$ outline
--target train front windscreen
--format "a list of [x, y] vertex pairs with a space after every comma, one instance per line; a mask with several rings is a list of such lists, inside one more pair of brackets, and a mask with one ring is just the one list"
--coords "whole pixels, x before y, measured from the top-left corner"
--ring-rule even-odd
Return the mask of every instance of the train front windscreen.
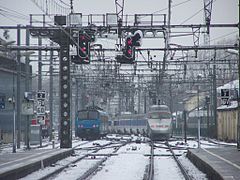
[[96, 111], [80, 111], [78, 114], [78, 119], [81, 120], [94, 120], [98, 119], [98, 112]]
[[166, 112], [165, 113], [161, 112], [151, 112], [153, 113], [149, 113], [149, 117], [147, 118], [154, 119], [171, 119], [171, 114]]

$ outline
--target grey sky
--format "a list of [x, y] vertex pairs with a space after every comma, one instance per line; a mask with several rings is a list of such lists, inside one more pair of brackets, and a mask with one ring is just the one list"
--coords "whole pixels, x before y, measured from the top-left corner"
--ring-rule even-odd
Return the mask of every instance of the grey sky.
[[[199, 24], [204, 23], [204, 15], [203, 6], [203, 0], [172, 0], [172, 9], [171, 24]], [[25, 25], [29, 24], [29, 14], [35, 14], [39, 13], [42, 14], [42, 11], [30, 0], [0, 0], [0, 9], [8, 8], [15, 11], [25, 15], [27, 19], [19, 19], [12, 17], [6, 17], [0, 14], [0, 25], [14, 25], [21, 24]], [[212, 23], [239, 23], [238, 0], [214, 0], [212, 14]], [[125, 0], [124, 14], [131, 14], [148, 13], [148, 14], [156, 12], [163, 14], [163, 13], [167, 14], [168, 0]], [[115, 0], [73, 0], [75, 12], [80, 12], [85, 15], [92, 14], [98, 14], [115, 13]], [[216, 41], [212, 41], [211, 45], [222, 38], [227, 38], [232, 37], [238, 33], [238, 28], [211, 28], [211, 39], [216, 39]], [[193, 41], [191, 36], [187, 37], [181, 38], [175, 38], [170, 41], [173, 43], [184, 45], [193, 45]], [[156, 43], [148, 42], [148, 40], [145, 40], [145, 47], [148, 47], [149, 45], [160, 46], [159, 41], [155, 39]], [[69, 4], [70, 0], [61, 0]], [[200, 42], [203, 42], [203, 36], [200, 37]], [[112, 42], [108, 42], [108, 46], [112, 46]], [[12, 36], [14, 40], [15, 32]], [[230, 33], [232, 35], [225, 36]], [[177, 6], [177, 4], [181, 4]], [[194, 16], [192, 15], [197, 14]]]

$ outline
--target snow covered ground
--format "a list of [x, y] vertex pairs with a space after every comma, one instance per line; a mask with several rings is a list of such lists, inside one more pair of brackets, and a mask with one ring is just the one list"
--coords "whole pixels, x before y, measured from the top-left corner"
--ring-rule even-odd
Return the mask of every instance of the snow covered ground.
[[111, 179], [118, 180], [142, 180], [144, 175], [145, 167], [147, 165], [148, 161], [149, 158], [147, 156], [143, 156], [147, 153], [149, 154], [150, 150], [150, 146], [146, 144], [140, 144], [132, 143], [120, 148], [120, 149], [117, 156], [112, 156], [104, 165], [104, 166], [101, 171], [100, 171], [94, 176], [93, 176], [92, 180], [113, 180]]
[[[136, 143], [135, 141], [120, 148], [117, 153], [108, 158], [99, 168], [97, 172], [91, 179], [94, 180], [133, 180], [143, 179], [146, 166], [149, 162], [150, 147], [148, 143]], [[76, 179], [83, 175], [86, 171], [97, 163], [101, 159], [105, 157], [101, 156], [97, 156], [93, 158], [89, 156], [83, 160], [73, 164], [70, 164], [71, 161], [93, 151], [90, 149], [96, 147], [114, 142], [113, 146], [119, 144], [119, 141], [112, 141], [104, 139], [102, 140], [98, 140], [93, 142], [76, 140], [73, 141], [73, 147], [78, 145], [82, 148], [76, 154], [76, 156], [72, 156], [66, 159], [57, 162], [51, 167], [47, 167], [22, 178], [24, 180], [34, 180], [54, 171], [55, 169], [63, 166], [69, 164], [68, 168], [55, 177], [55, 179]], [[159, 145], [157, 142], [154, 151], [155, 156], [154, 161], [154, 178], [157, 179], [180, 180], [184, 179], [177, 165], [171, 156], [164, 143], [159, 142]], [[186, 157], [187, 148], [197, 148], [197, 142], [193, 140], [188, 140], [186, 144], [183, 140], [170, 141], [171, 146], [175, 146], [174, 151], [177, 154], [181, 154], [179, 158], [180, 161], [185, 167], [192, 178], [198, 180], [203, 180], [207, 179], [205, 174], [198, 170]], [[203, 140], [201, 140], [201, 148], [219, 148], [221, 144], [227, 144], [225, 143], [217, 142], [213, 143]], [[109, 148], [103, 149], [98, 152], [98, 154], [111, 154], [115, 148]], [[2, 150], [0, 153], [11, 153], [11, 147]], [[46, 148], [52, 148], [52, 146], [47, 146]], [[25, 151], [21, 149], [17, 151]]]

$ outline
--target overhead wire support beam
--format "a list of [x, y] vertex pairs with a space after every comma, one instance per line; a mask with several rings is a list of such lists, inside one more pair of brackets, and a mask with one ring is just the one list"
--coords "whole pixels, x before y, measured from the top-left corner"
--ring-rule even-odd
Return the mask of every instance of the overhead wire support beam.
[[124, 4], [124, 0], [115, 0], [116, 11], [117, 17], [117, 26], [118, 40], [117, 45], [116, 43], [118, 49], [121, 50], [122, 46], [121, 48], [122, 44], [122, 30], [121, 30], [123, 23], [123, 14]]
[[[198, 47], [199, 45], [200, 30], [200, 27], [192, 27], [193, 37], [194, 47]], [[195, 56], [197, 59], [197, 50], [195, 50]]]
[[[24, 51], [39, 50], [46, 51], [60, 51], [60, 47], [58, 46], [43, 46], [45, 45], [41, 46], [26, 46], [22, 45], [20, 46], [14, 45], [10, 45], [12, 46], [8, 46], [8, 49], [13, 51], [17, 50]], [[1, 46], [0, 49], [1, 51]]]
[[[153, 30], [158, 28], [160, 29], [164, 29], [168, 26], [166, 25], [155, 25], [151, 26], [122, 26], [122, 30], [124, 30], [131, 29], [129, 30], [136, 29], [146, 29]], [[238, 28], [239, 24], [240, 23], [218, 23], [216, 24], [210, 24], [209, 27], [214, 28], [226, 27], [227, 28], [234, 28], [234, 27]], [[191, 24], [187, 25], [187, 24], [180, 25], [176, 24], [173, 24], [169, 26], [171, 29], [176, 28], [182, 28], [203, 27], [207, 27], [207, 25], [205, 24]], [[37, 29], [59, 29], [59, 27], [52, 27], [48, 26], [44, 27], [40, 26], [21, 26], [18, 28], [23, 29], [31, 28], [32, 30]], [[112, 26], [108, 27], [110, 26], [103, 27], [105, 26], [96, 26], [97, 31], [100, 32], [103, 30], [104, 30], [115, 29], [118, 27], [113, 25]], [[0, 26], [0, 29], [17, 29], [17, 26]], [[89, 28], [89, 26], [82, 26], [83, 30], [85, 28]], [[107, 29], [104, 29], [105, 28]]]
[[[214, 49], [218, 50], [223, 49], [221, 50], [228, 49], [238, 49], [238, 46], [234, 45], [212, 45], [210, 46], [197, 46], [199, 47], [191, 46], [187, 46], [175, 47], [177, 48], [173, 47], [168, 48], [169, 50], [174, 51], [183, 51], [200, 50], [216, 50]], [[167, 49], [165, 48], [139, 48], [134, 51], [164, 51]], [[101, 49], [95, 49], [95, 51], [115, 51], [115, 49], [113, 48], [105, 48]]]
[[[197, 46], [199, 47], [191, 46], [183, 46], [179, 48], [180, 47], [172, 47], [168, 48], [168, 50], [173, 51], [182, 51], [201, 50], [218, 50], [223, 49], [221, 50], [232, 49], [238, 49], [239, 47], [235, 45], [213, 45], [209, 46]], [[13, 51], [17, 50], [24, 51], [38, 50], [51, 51], [60, 51], [60, 47], [58, 46], [24, 46], [10, 45], [12, 46], [8, 46], [8, 49]], [[135, 50], [140, 52], [143, 51], [164, 51], [167, 49], [165, 48], [139, 48]], [[115, 51], [115, 48], [104, 48], [102, 49], [92, 49], [90, 50], [99, 51], [103, 51], [101, 52], [110, 51]], [[1, 50], [1, 46], [0, 48]]]
[[205, 21], [207, 28], [207, 34], [211, 33], [210, 32], [210, 27], [209, 29], [210, 25], [211, 19], [212, 6], [213, 0], [204, 0], [204, 9], [205, 17]]
[[116, 9], [117, 17], [118, 22], [119, 20], [123, 20], [123, 14], [124, 4], [124, 0], [115, 0]]

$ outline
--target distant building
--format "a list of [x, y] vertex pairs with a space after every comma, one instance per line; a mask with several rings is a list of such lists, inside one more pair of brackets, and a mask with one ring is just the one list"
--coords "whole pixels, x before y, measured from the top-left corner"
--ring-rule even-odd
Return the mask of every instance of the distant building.
[[[223, 140], [229, 142], [236, 142], [237, 140], [237, 134], [238, 114], [238, 104], [237, 99], [239, 92], [239, 80], [234, 80], [222, 86], [217, 88], [218, 96], [218, 104], [221, 105], [217, 108], [218, 120], [218, 139]], [[229, 98], [227, 103], [224, 103], [226, 102], [221, 99], [225, 99], [221, 97], [221, 90], [224, 89], [228, 91], [229, 93]]]
[[[8, 100], [14, 96], [16, 101], [17, 93], [17, 62], [13, 59], [10, 58], [11, 56], [3, 54], [0, 54], [0, 127], [1, 137], [3, 142], [12, 142], [13, 119], [13, 104], [8, 101]], [[25, 64], [21, 63], [21, 79], [20, 83], [21, 95], [21, 101], [22, 101], [24, 97], [25, 87], [25, 73], [26, 71]], [[26, 126], [26, 119], [23, 115], [21, 121], [21, 132], [22, 130], [22, 133]], [[30, 71], [31, 73], [31, 69], [30, 67]]]

